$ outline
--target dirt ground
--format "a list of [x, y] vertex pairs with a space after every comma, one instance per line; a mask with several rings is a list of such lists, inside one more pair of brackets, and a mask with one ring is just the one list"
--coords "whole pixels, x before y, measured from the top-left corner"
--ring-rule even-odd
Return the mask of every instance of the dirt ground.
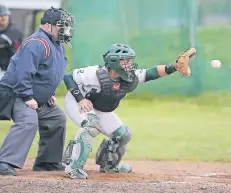
[[0, 193], [67, 193], [82, 192], [86, 193], [91, 192], [108, 193], [129, 192], [133, 193], [135, 192], [148, 193], [152, 192], [157, 193], [231, 193], [231, 163], [198, 163], [176, 162], [163, 162], [141, 161], [126, 161], [133, 167], [133, 172], [128, 174], [107, 174], [98, 172], [98, 166], [94, 164], [94, 160], [89, 160], [86, 166], [86, 171], [89, 175], [89, 179], [85, 180], [75, 180], [67, 178], [63, 172], [33, 172], [31, 171], [33, 160], [27, 160], [24, 169], [20, 170], [17, 170], [17, 176], [4, 176], [0, 177]]

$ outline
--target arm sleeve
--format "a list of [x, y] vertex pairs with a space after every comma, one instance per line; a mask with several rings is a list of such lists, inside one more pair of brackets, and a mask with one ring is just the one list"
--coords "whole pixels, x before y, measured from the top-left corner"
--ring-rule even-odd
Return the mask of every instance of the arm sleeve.
[[157, 66], [155, 66], [146, 70], [145, 81], [145, 82], [149, 82], [147, 81], [158, 79], [160, 76], [157, 69]]
[[41, 42], [37, 41], [30, 41], [25, 45], [21, 46], [14, 58], [12, 62], [14, 62], [16, 66], [17, 78], [17, 82], [13, 89], [14, 89], [14, 92], [24, 99], [24, 101], [32, 99], [33, 97], [32, 80], [37, 71], [40, 61], [45, 58], [45, 48]]
[[64, 75], [64, 82], [66, 86], [67, 90], [71, 90], [77, 87], [78, 87], [78, 86], [74, 80], [73, 79], [73, 71], [71, 72], [69, 72]]
[[74, 97], [77, 102], [80, 102], [83, 98], [84, 100], [84, 97], [81, 92], [79, 88], [77, 83], [74, 81], [73, 76], [74, 72], [72, 72], [74, 71], [70, 72], [66, 74], [65, 74], [64, 78], [64, 82], [66, 86], [67, 90], [69, 90]]
[[176, 72], [175, 64], [174, 66], [173, 64], [167, 65], [160, 65], [162, 64], [155, 66], [146, 70], [146, 73], [145, 82], [152, 80], [155, 80], [161, 77], [169, 75], [175, 72]]

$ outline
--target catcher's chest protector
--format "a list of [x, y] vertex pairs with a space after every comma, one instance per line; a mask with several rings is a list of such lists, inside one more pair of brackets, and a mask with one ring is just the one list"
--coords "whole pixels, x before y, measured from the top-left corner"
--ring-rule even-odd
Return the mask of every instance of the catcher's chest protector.
[[132, 92], [136, 88], [138, 84], [138, 80], [137, 76], [134, 75], [134, 81], [130, 83], [122, 80], [120, 81], [115, 81], [111, 80], [109, 76], [107, 71], [106, 71], [101, 67], [99, 67], [99, 68], [96, 72], [101, 88], [101, 90], [98, 94], [94, 89], [87, 94], [86, 97], [88, 99], [93, 103], [94, 108], [100, 111], [105, 112], [110, 112], [116, 109], [119, 105], [121, 99], [125, 97], [127, 93]]

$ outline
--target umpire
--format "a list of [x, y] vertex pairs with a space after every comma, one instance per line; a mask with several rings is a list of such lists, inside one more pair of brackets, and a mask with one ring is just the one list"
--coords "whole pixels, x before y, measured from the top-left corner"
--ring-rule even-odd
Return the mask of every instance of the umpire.
[[16, 26], [16, 25], [11, 22], [10, 18], [10, 14], [11, 14], [8, 8], [3, 5], [0, 5], [0, 79], [1, 79], [8, 67], [10, 59], [15, 53], [22, 41], [23, 37], [22, 33], [20, 31]]
[[[54, 94], [57, 87], [63, 79], [66, 66], [66, 60], [64, 46], [63, 44], [69, 44], [72, 37], [72, 26], [74, 19], [70, 13], [62, 9], [55, 9], [53, 7], [45, 12], [41, 20], [41, 25], [39, 29], [29, 37], [25, 39], [16, 53], [11, 59], [9, 66], [4, 76], [0, 82], [0, 114], [2, 120], [6, 118], [12, 119], [14, 123], [4, 141], [0, 151], [0, 175], [16, 175], [15, 168], [22, 168], [35, 136], [38, 128], [40, 137], [38, 153], [33, 168], [34, 171], [52, 171], [65, 170], [61, 163], [65, 138], [66, 122], [66, 117], [62, 110], [56, 104], [56, 99]], [[10, 116], [4, 118], [7, 113]], [[13, 98], [7, 96], [15, 96]], [[1, 113], [6, 111], [6, 114]]]

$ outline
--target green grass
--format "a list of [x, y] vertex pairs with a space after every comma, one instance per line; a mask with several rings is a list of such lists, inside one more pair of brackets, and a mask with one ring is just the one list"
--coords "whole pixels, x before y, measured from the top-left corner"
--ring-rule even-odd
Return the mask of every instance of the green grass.
[[[133, 137], [128, 147], [128, 151], [125, 157], [127, 159], [171, 160], [202, 161], [231, 161], [231, 135], [230, 124], [231, 106], [226, 106], [225, 103], [213, 102], [214, 95], [210, 95], [205, 97], [185, 99], [163, 98], [163, 102], [159, 97], [151, 99], [148, 103], [148, 100], [143, 101], [135, 99], [127, 99], [123, 101], [120, 107], [116, 112], [133, 132]], [[70, 139], [73, 138], [79, 128], [68, 119], [67, 130], [66, 145]], [[4, 138], [10, 127], [10, 122], [1, 121], [0, 130], [0, 144], [2, 143]], [[37, 151], [38, 135], [37, 135], [30, 150], [29, 157], [34, 157]], [[104, 135], [99, 135], [93, 147], [93, 151], [90, 156], [93, 157]], [[58, 102], [63, 109], [63, 98], [58, 98]], [[219, 101], [223, 101], [221, 97]], [[203, 102], [207, 100], [207, 104]], [[225, 101], [227, 100], [225, 96]]]

